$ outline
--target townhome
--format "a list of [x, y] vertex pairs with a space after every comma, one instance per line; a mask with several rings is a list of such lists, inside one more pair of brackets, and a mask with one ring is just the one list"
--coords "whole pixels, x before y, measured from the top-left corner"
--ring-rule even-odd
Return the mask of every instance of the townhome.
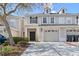
[[45, 11], [44, 9], [44, 13], [35, 14], [29, 15], [28, 14], [25, 18], [25, 22], [24, 20], [25, 24], [24, 26], [25, 28], [25, 37], [27, 37], [31, 40], [29, 41], [42, 42], [78, 42], [79, 40], [79, 14], [74, 14], [76, 13], [72, 14], [74, 13], [70, 14], [72, 13], [65, 13], [65, 9], [63, 8], [60, 9], [59, 12], [53, 13], [51, 13], [51, 9], [50, 8], [46, 6]]
[[[79, 40], [79, 14], [75, 13], [77, 14], [73, 13], [66, 13], [64, 8], [61, 8], [58, 12], [54, 13], [51, 13], [51, 8], [47, 5], [45, 5], [44, 10], [44, 12], [42, 13], [27, 15], [23, 16], [25, 17], [13, 16], [8, 16], [7, 19], [9, 23], [11, 29], [12, 35], [12, 36], [21, 37], [27, 37], [30, 41], [39, 42], [78, 42]], [[0, 34], [5, 33], [6, 36], [6, 32], [5, 25], [4, 27], [1, 23], [3, 22], [0, 21]]]

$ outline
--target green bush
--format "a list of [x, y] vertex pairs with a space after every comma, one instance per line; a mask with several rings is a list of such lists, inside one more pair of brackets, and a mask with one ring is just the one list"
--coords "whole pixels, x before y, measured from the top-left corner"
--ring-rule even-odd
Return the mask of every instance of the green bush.
[[1, 50], [0, 48], [0, 52], [2, 52], [2, 55], [7, 55], [15, 50], [13, 47], [9, 46], [4, 46], [4, 48], [3, 46]]
[[3, 46], [7, 46], [10, 45], [8, 41], [5, 41], [3, 44]]
[[13, 39], [16, 45], [19, 41], [22, 41], [29, 42], [28, 38], [20, 37], [13, 37]]
[[29, 43], [25, 41], [20, 41], [17, 43], [17, 47], [18, 46], [24, 47], [28, 45]]

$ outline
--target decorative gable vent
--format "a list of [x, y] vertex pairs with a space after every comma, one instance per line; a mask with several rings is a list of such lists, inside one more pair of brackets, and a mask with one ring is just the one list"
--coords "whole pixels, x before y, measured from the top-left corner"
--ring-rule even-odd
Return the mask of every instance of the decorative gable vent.
[[61, 14], [62, 14], [66, 13], [66, 9], [65, 8], [61, 8], [58, 13]]

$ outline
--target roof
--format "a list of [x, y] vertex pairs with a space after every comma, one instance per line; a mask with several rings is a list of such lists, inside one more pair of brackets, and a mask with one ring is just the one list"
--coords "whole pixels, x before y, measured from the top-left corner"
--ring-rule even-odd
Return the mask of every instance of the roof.
[[78, 26], [78, 24], [41, 24], [38, 26]]
[[57, 13], [50, 13], [46, 14], [42, 13], [37, 13], [39, 14], [35, 14], [25, 15], [25, 17], [34, 16], [46, 16], [44, 15], [49, 16], [54, 16], [52, 15], [59, 16], [79, 16], [79, 13], [65, 13], [61, 14]]

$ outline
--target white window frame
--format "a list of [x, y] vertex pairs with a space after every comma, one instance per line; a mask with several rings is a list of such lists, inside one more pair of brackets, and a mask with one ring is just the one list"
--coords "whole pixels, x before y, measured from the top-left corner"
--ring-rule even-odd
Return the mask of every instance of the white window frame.
[[[37, 24], [38, 21], [37, 21], [36, 17], [30, 17], [30, 24]], [[32, 19], [31, 20], [31, 18], [32, 18]]]
[[[47, 17], [43, 17], [42, 23], [45, 24], [47, 24]], [[46, 22], [44, 22], [44, 18], [46, 18]]]
[[[54, 24], [55, 22], [54, 17], [51, 17], [51, 24]], [[53, 19], [53, 23], [52, 21]]]

